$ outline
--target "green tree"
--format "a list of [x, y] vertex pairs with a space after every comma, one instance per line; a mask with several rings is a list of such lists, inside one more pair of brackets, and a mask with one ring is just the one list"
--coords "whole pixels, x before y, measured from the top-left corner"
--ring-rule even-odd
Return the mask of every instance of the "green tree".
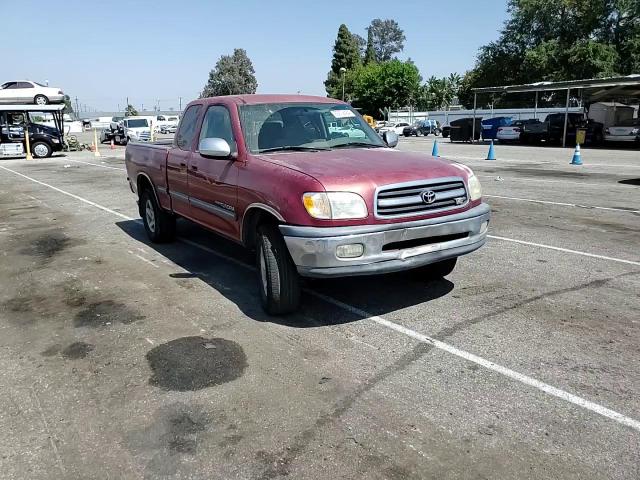
[[420, 94], [421, 86], [421, 77], [417, 68], [413, 63], [396, 60], [379, 63], [372, 63], [357, 69], [353, 81], [354, 105], [362, 109], [362, 113], [378, 116], [380, 109], [386, 107], [397, 108], [415, 104]]
[[424, 108], [430, 110], [440, 110], [451, 104], [453, 99], [457, 96], [459, 87], [461, 82], [461, 76], [453, 72], [449, 77], [437, 78], [433, 76], [428, 79], [422, 90], [418, 104], [418, 108]]
[[65, 107], [64, 112], [69, 114], [73, 114], [74, 112], [69, 95], [64, 95], [63, 102], [64, 100]]
[[[466, 106], [470, 106], [471, 88], [496, 85], [527, 83], [546, 80], [556, 81], [636, 73], [640, 68], [640, 2], [636, 0], [509, 0], [508, 7], [509, 17], [498, 39], [481, 48], [474, 69], [466, 75], [462, 85], [460, 98]], [[509, 96], [510, 101], [518, 101], [517, 97]]]
[[256, 92], [258, 85], [253, 65], [245, 49], [234, 49], [233, 55], [222, 55], [216, 64], [214, 68], [210, 71], [208, 80], [199, 98], [227, 95], [252, 94]]
[[[324, 83], [328, 96], [335, 98], [341, 98], [342, 94], [342, 90], [343, 74], [340, 69], [344, 68], [348, 72], [355, 70], [360, 64], [360, 52], [358, 42], [354, 36], [349, 30], [346, 25], [342, 24], [339, 28], [336, 40], [333, 49], [333, 56], [331, 64], [331, 69]], [[347, 92], [351, 93], [351, 89]]]
[[377, 62], [376, 49], [375, 51], [374, 45], [373, 32], [370, 26], [367, 30], [367, 40], [366, 49], [364, 55], [363, 64], [366, 65]]
[[129, 105], [128, 104], [124, 113], [125, 117], [133, 116], [137, 116], [138, 115], [138, 111], [130, 104]]
[[403, 31], [395, 20], [389, 19], [374, 19], [367, 30], [371, 34], [377, 61], [382, 62], [391, 60], [395, 54], [401, 52], [404, 47], [404, 42], [406, 38]]

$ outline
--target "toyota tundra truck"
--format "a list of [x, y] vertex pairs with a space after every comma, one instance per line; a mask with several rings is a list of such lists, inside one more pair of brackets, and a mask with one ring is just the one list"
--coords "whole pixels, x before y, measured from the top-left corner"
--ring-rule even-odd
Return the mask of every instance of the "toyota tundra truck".
[[[294, 311], [300, 303], [300, 277], [325, 278], [380, 274], [412, 269], [424, 278], [441, 278], [451, 273], [459, 256], [473, 252], [485, 243], [491, 208], [482, 202], [480, 181], [467, 166], [419, 153], [394, 150], [399, 136], [391, 131], [379, 136], [350, 105], [330, 98], [296, 95], [242, 95], [199, 99], [187, 105], [172, 144], [128, 143], [125, 158], [128, 181], [138, 200], [139, 210], [148, 238], [153, 242], [166, 242], [175, 239], [177, 217], [187, 219], [255, 251], [260, 299], [267, 313], [277, 315]], [[363, 133], [357, 136], [344, 136], [328, 126], [347, 119]]]

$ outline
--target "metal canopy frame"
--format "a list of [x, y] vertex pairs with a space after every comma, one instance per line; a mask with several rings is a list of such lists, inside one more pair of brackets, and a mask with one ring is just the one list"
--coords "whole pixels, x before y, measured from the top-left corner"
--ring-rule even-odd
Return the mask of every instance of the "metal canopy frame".
[[540, 92], [566, 90], [565, 118], [563, 136], [563, 148], [566, 143], [570, 96], [571, 90], [583, 91], [587, 89], [598, 89], [591, 97], [596, 100], [601, 100], [613, 94], [619, 96], [640, 97], [640, 73], [627, 76], [551, 82], [547, 81], [528, 84], [473, 88], [474, 96], [472, 142], [475, 142], [475, 126], [477, 99], [477, 94], [494, 93], [503, 93], [501, 94], [536, 92], [534, 110], [537, 114], [538, 98]]
[[0, 104], [0, 112], [25, 112], [25, 131], [28, 131], [29, 124], [32, 124], [29, 113], [49, 113], [52, 115], [54, 123], [60, 134], [61, 139], [64, 143], [64, 114], [65, 104], [45, 105], [15, 104]]

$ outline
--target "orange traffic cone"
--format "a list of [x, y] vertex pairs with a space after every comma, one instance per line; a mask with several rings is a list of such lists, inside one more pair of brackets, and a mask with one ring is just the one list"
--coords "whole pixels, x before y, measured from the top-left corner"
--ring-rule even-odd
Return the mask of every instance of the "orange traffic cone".
[[115, 149], [114, 141], [115, 140], [111, 139], [110, 144], [110, 149], [113, 150]]

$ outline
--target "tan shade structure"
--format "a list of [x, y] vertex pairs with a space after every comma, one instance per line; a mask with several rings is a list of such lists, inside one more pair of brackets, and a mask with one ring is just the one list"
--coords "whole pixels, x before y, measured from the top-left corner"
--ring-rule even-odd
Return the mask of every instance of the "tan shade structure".
[[583, 98], [587, 98], [591, 101], [607, 101], [625, 98], [640, 98], [640, 73], [626, 76], [588, 79], [553, 82], [545, 81], [528, 84], [473, 88], [474, 93], [474, 121], [477, 102], [477, 95], [487, 93], [498, 93], [502, 94], [536, 92], [535, 108], [537, 109], [538, 97], [539, 92], [567, 90], [566, 100], [565, 119], [563, 138], [563, 148], [566, 144], [567, 126], [570, 94], [572, 90], [581, 91]]

